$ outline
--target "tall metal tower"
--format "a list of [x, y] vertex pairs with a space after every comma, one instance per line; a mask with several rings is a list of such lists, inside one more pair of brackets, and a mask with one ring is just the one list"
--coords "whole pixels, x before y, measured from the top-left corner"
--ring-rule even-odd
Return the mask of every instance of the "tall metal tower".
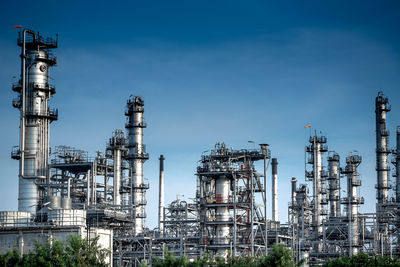
[[396, 133], [396, 154], [394, 162], [395, 166], [395, 175], [394, 175], [396, 178], [396, 186], [395, 190], [396, 200], [397, 203], [400, 203], [400, 126], [397, 126]]
[[277, 169], [278, 163], [277, 158], [272, 158], [271, 162], [272, 172], [272, 221], [278, 221], [278, 190], [277, 173]]
[[19, 187], [18, 210], [29, 212], [34, 216], [39, 208], [44, 197], [44, 186], [48, 182], [49, 176], [48, 172], [50, 123], [58, 118], [58, 109], [49, 109], [48, 102], [55, 93], [55, 88], [50, 82], [50, 75], [49, 68], [56, 65], [56, 58], [52, 55], [51, 50], [57, 48], [57, 39], [49, 38], [45, 38], [31, 30], [24, 29], [19, 33], [18, 44], [21, 48], [21, 74], [20, 79], [17, 83], [13, 84], [12, 90], [19, 94], [17, 98], [13, 100], [13, 107], [20, 109], [20, 138], [19, 147], [14, 147], [10, 157], [19, 160]]
[[126, 139], [123, 130], [118, 129], [113, 132], [113, 136], [110, 138], [106, 148], [107, 153], [113, 160], [113, 205], [123, 205], [125, 206], [130, 203], [130, 197], [125, 196], [127, 195], [123, 189], [123, 183], [122, 178], [123, 174], [122, 163], [122, 158], [126, 151]]
[[145, 196], [146, 190], [150, 187], [144, 183], [143, 174], [143, 163], [149, 159], [149, 155], [146, 151], [145, 145], [143, 143], [143, 128], [147, 128], [143, 120], [144, 102], [141, 97], [131, 95], [131, 96], [127, 103], [125, 114], [127, 118], [126, 128], [128, 133], [128, 153], [127, 158], [129, 161], [132, 169], [133, 189], [133, 205], [135, 206], [134, 221], [134, 235], [141, 235], [145, 226], [145, 219], [146, 215], [145, 210], [146, 200]]
[[383, 92], [379, 92], [375, 102], [376, 110], [375, 108], [376, 118], [376, 160], [377, 182], [376, 188], [377, 190], [377, 198], [376, 213], [377, 227], [376, 252], [382, 252], [387, 251], [388, 242], [387, 241], [389, 227], [385, 210], [387, 209], [387, 205], [389, 201], [388, 196], [388, 192], [390, 188], [388, 181], [389, 166], [388, 165], [388, 155], [390, 154], [390, 150], [388, 147], [388, 142], [389, 132], [386, 128], [386, 122], [387, 112], [390, 112], [391, 108], [389, 104], [388, 98], [384, 96]]
[[264, 208], [266, 204], [266, 187], [261, 180], [262, 175], [255, 171], [254, 162], [259, 160], [270, 159], [270, 152], [267, 148], [260, 150], [238, 150], [228, 149], [224, 143], [217, 143], [209, 154], [202, 155], [197, 171], [199, 190], [198, 198], [199, 208], [200, 230], [202, 237], [202, 246], [204, 250], [212, 251], [219, 256], [226, 258], [231, 248], [233, 256], [244, 255], [265, 255], [267, 248], [267, 237], [266, 233], [267, 223], [265, 213], [256, 202], [257, 198], [263, 200]]
[[327, 205], [326, 192], [325, 181], [327, 177], [326, 173], [323, 168], [322, 157], [324, 152], [327, 152], [326, 140], [326, 136], [318, 136], [315, 132], [315, 135], [310, 137], [309, 141], [310, 145], [306, 147], [306, 151], [308, 154], [308, 158], [307, 163], [312, 165], [312, 171], [306, 171], [306, 177], [313, 182], [313, 201], [312, 224], [312, 236], [314, 243], [314, 248], [313, 252], [319, 252], [321, 249], [321, 240], [323, 233], [323, 216], [327, 216], [327, 211], [323, 206]]
[[359, 205], [364, 203], [364, 199], [358, 196], [357, 188], [361, 186], [361, 182], [359, 174], [357, 169], [360, 164], [362, 160], [361, 156], [354, 154], [346, 157], [346, 166], [342, 173], [347, 175], [347, 197], [342, 200], [342, 202], [345, 206], [346, 215], [343, 220], [348, 221], [348, 246], [349, 256], [357, 254], [360, 250], [362, 246], [360, 242], [359, 215]]
[[328, 155], [328, 178], [329, 188], [328, 186], [329, 193], [328, 197], [329, 203], [329, 218], [331, 219], [336, 218], [341, 216], [340, 195], [340, 177], [339, 170], [340, 158], [338, 154], [332, 151]]
[[376, 138], [376, 158], [377, 166], [376, 164], [377, 176], [377, 196], [378, 204], [382, 204], [388, 202], [388, 192], [389, 188], [388, 181], [388, 174], [389, 170], [388, 163], [388, 154], [390, 154], [390, 150], [388, 148], [388, 140], [389, 132], [386, 128], [386, 120], [387, 112], [390, 112], [391, 108], [388, 102], [388, 98], [383, 95], [383, 92], [379, 92], [376, 98]]

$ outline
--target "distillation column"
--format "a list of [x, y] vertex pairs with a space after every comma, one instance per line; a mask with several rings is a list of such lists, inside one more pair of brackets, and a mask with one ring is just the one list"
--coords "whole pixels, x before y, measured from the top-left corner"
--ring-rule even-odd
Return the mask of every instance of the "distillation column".
[[160, 171], [159, 178], [159, 201], [158, 214], [159, 212], [158, 221], [158, 226], [161, 238], [163, 235], [164, 225], [163, 220], [164, 222], [164, 163], [165, 157], [162, 155], [160, 155], [159, 162], [160, 160], [159, 173]]
[[308, 163], [314, 167], [311, 172], [306, 171], [307, 178], [311, 179], [313, 183], [313, 201], [312, 224], [312, 239], [314, 242], [314, 252], [319, 252], [322, 248], [320, 240], [323, 233], [323, 227], [322, 223], [324, 214], [325, 216], [327, 212], [323, 209], [323, 205], [326, 204], [326, 199], [324, 199], [323, 185], [323, 180], [325, 176], [323, 172], [322, 157], [323, 153], [327, 151], [326, 142], [326, 136], [319, 136], [318, 137], [316, 133], [313, 137], [310, 137], [309, 142], [312, 144], [308, 146], [307, 145], [306, 150], [309, 154]]
[[338, 154], [334, 152], [329, 152], [328, 159], [328, 166], [329, 198], [329, 217], [330, 219], [335, 218], [337, 218], [341, 216], [340, 198], [339, 177], [339, 166], [340, 158]]
[[388, 148], [388, 139], [389, 133], [386, 128], [386, 120], [387, 114], [391, 109], [387, 99], [383, 94], [383, 92], [379, 92], [375, 102], [376, 106], [375, 112], [376, 114], [376, 160], [377, 182], [376, 188], [377, 190], [377, 207], [376, 205], [378, 238], [376, 245], [376, 252], [381, 252], [385, 250], [386, 243], [382, 248], [381, 245], [387, 242], [382, 242], [382, 236], [388, 236], [388, 225], [385, 219], [385, 206], [388, 201], [388, 192], [389, 188], [388, 179], [389, 168], [388, 163], [388, 155], [390, 152]]
[[39, 184], [45, 184], [49, 178], [48, 162], [50, 150], [49, 145], [50, 127], [50, 123], [58, 118], [58, 111], [49, 108], [48, 102], [55, 93], [55, 87], [49, 84], [50, 75], [49, 68], [56, 64], [56, 58], [52, 56], [51, 49], [57, 48], [57, 40], [43, 37], [30, 30], [25, 29], [19, 34], [18, 45], [22, 47], [21, 58], [21, 78], [18, 83], [14, 84], [12, 90], [19, 93], [19, 97], [13, 101], [13, 107], [20, 109], [20, 141], [19, 148], [14, 148], [11, 154], [12, 158], [19, 160], [19, 185], [18, 210], [29, 212], [34, 215], [40, 207], [40, 203], [44, 196], [44, 191], [39, 189]]
[[126, 128], [128, 132], [128, 154], [127, 158], [129, 161], [132, 169], [133, 189], [133, 204], [135, 207], [134, 218], [135, 222], [134, 227], [134, 235], [141, 235], [145, 226], [145, 206], [146, 204], [145, 193], [148, 188], [148, 185], [144, 184], [143, 173], [143, 164], [149, 157], [148, 153], [146, 153], [145, 145], [143, 145], [143, 130], [146, 126], [143, 120], [144, 102], [140, 96], [131, 96], [127, 102], [127, 106], [125, 114], [127, 118]]
[[[226, 204], [216, 207], [216, 222], [230, 222], [230, 215], [227, 204], [228, 204], [229, 196], [230, 183], [228, 177], [223, 175], [217, 177], [215, 182], [216, 204]], [[217, 225], [216, 232], [216, 238], [217, 244], [221, 245], [225, 245], [229, 244], [230, 230], [230, 226], [227, 224], [221, 224], [221, 223]], [[222, 248], [217, 251], [218, 256], [225, 257], [228, 250], [226, 248]]]
[[398, 125], [396, 135], [396, 156], [395, 163], [396, 175], [396, 202], [399, 203], [400, 203], [400, 128]]
[[388, 98], [384, 97], [383, 93], [379, 92], [376, 98], [376, 146], [377, 168], [376, 166], [377, 174], [377, 187], [378, 191], [377, 196], [378, 204], [382, 204], [388, 202], [388, 191], [389, 187], [388, 182], [388, 174], [389, 170], [388, 165], [388, 155], [390, 152], [388, 148], [388, 139], [389, 133], [386, 129], [386, 118], [387, 114], [391, 109], [388, 103]]
[[363, 199], [358, 196], [357, 188], [361, 186], [361, 181], [357, 169], [360, 164], [362, 160], [361, 156], [357, 155], [351, 155], [346, 158], [347, 164], [343, 173], [347, 174], [347, 190], [348, 196], [344, 199], [342, 203], [346, 205], [347, 217], [349, 222], [348, 227], [349, 256], [351, 256], [359, 253], [359, 250], [361, 245], [359, 239], [360, 232], [359, 227], [359, 205], [363, 203]]
[[277, 175], [277, 167], [278, 163], [276, 158], [272, 158], [271, 162], [272, 172], [272, 221], [278, 221], [278, 194]]
[[296, 202], [296, 195], [297, 185], [297, 181], [295, 177], [292, 177], [291, 184], [291, 202], [293, 206]]
[[113, 205], [123, 205], [122, 200], [122, 193], [121, 195], [122, 187], [122, 155], [125, 150], [126, 142], [125, 136], [123, 130], [118, 129], [114, 131], [112, 138], [110, 138], [107, 147], [107, 152], [110, 151], [112, 156], [113, 162]]

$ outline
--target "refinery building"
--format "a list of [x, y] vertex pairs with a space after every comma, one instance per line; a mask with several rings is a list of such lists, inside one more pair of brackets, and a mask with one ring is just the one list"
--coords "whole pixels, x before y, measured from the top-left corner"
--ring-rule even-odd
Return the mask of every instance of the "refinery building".
[[[387, 116], [391, 109], [388, 98], [380, 91], [375, 99], [376, 135], [376, 162], [376, 211], [362, 214], [359, 207], [365, 203], [360, 191], [362, 183], [358, 169], [363, 157], [355, 152], [340, 156], [328, 143], [328, 138], [316, 131], [305, 141], [305, 176], [288, 179], [279, 176], [278, 160], [266, 143], [252, 149], [232, 148], [222, 142], [211, 144], [208, 153], [200, 153], [196, 174], [196, 192], [191, 201], [177, 199], [170, 203], [164, 203], [164, 155], [151, 155], [159, 160], [159, 183], [149, 185], [144, 178], [143, 167], [149, 158], [145, 143], [146, 123], [144, 119], [145, 104], [143, 96], [130, 95], [125, 103], [121, 103], [121, 116], [126, 116], [126, 123], [118, 129], [110, 129], [110, 136], [103, 151], [92, 155], [78, 148], [63, 146], [50, 147], [51, 122], [58, 120], [58, 110], [50, 105], [51, 98], [56, 96], [56, 89], [51, 78], [51, 69], [57, 65], [55, 50], [58, 46], [58, 38], [47, 37], [28, 29], [21, 29], [17, 42], [21, 50], [21, 67], [19, 81], [11, 86], [17, 97], [11, 103], [19, 112], [19, 144], [12, 148], [11, 157], [19, 162], [18, 189], [18, 211], [0, 211], [0, 254], [16, 248], [22, 255], [33, 249], [36, 241], [43, 242], [53, 239], [66, 240], [72, 233], [90, 239], [98, 236], [100, 245], [111, 252], [107, 260], [110, 266], [137, 266], [144, 261], [151, 265], [154, 257], [162, 257], [166, 249], [179, 257], [198, 258], [205, 254], [226, 258], [230, 256], [266, 256], [274, 243], [283, 243], [295, 253], [296, 260], [306, 259], [306, 265], [320, 265], [331, 258], [362, 253], [396, 256], [400, 256], [400, 127], [395, 134], [397, 145], [395, 149], [388, 146]], [[146, 224], [147, 191], [149, 187], [158, 188], [158, 211], [158, 226], [151, 230]], [[291, 187], [291, 197], [287, 210], [278, 210], [278, 179], [287, 179], [287, 185]], [[279, 222], [278, 213], [288, 214], [288, 222]], [[266, 218], [267, 210], [271, 209], [272, 218]], [[272, 188], [266, 188], [269, 180]]]

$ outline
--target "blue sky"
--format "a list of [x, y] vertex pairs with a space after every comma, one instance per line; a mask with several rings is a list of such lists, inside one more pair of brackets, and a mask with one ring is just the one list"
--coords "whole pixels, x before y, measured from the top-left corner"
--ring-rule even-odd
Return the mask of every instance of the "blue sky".
[[[22, 25], [48, 35], [59, 34], [58, 67], [51, 69], [58, 90], [50, 105], [59, 108], [59, 120], [51, 125], [51, 146], [64, 144], [87, 150], [93, 155], [96, 150], [102, 151], [113, 130], [124, 127], [125, 119], [123, 115], [126, 100], [131, 93], [143, 96], [145, 101], [145, 118], [148, 124], [144, 138], [151, 159], [145, 164], [145, 177], [151, 182], [148, 194], [148, 224], [152, 227], [156, 225], [158, 176], [158, 155], [166, 155], [166, 201], [170, 203], [179, 193], [190, 199], [194, 194], [196, 166], [202, 152], [221, 140], [236, 148], [253, 148], [247, 141], [270, 144], [273, 156], [279, 159], [279, 217], [286, 222], [291, 176], [304, 183], [304, 147], [307, 143], [309, 132], [303, 128], [309, 123], [327, 136], [329, 149], [337, 151], [344, 158], [350, 151], [357, 150], [363, 157], [360, 172], [362, 179], [361, 195], [366, 198], [362, 211], [374, 211], [376, 178], [375, 165], [374, 98], [381, 88], [390, 99], [393, 108], [387, 118], [392, 134], [399, 123], [400, 108], [398, 87], [400, 83], [400, 7], [397, 1], [283, 1], [275, 3], [264, 1], [64, 1], [41, 1], [41, 5], [31, 1], [0, 1], [0, 118], [3, 126], [0, 135], [0, 181], [0, 210], [17, 210], [17, 185], [18, 163], [10, 159], [11, 146], [18, 144], [18, 112], [10, 105], [15, 94], [10, 90], [13, 77], [19, 75], [19, 49], [16, 45], [17, 34], [14, 25]], [[390, 138], [391, 147], [395, 145], [393, 133]]]

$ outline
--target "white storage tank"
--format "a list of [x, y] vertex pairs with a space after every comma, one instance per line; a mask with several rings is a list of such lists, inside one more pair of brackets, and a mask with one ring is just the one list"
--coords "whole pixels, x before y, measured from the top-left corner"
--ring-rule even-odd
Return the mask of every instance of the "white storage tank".
[[30, 222], [31, 215], [30, 212], [10, 211], [0, 211], [0, 226], [5, 227], [24, 227], [29, 226]]
[[56, 210], [49, 210], [48, 213], [48, 222], [49, 222], [55, 225], [62, 226], [85, 226], [86, 224], [86, 210], [70, 209], [58, 209]]

